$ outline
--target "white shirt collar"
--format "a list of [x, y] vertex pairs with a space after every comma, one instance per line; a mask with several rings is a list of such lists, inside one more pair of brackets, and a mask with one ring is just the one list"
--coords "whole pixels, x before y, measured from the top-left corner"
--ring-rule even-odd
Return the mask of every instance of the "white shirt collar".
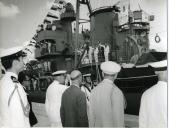
[[164, 84], [168, 82], [163, 81], [158, 81], [157, 85], [161, 84], [164, 85], [166, 85]]
[[70, 85], [72, 86], [72, 85], [77, 87], [80, 88], [79, 85], [75, 84]]
[[6, 71], [8, 72], [4, 73], [7, 74], [7, 75], [15, 77], [17, 79], [18, 79], [18, 75], [13, 72]]
[[60, 83], [56, 80], [53, 81], [57, 84], [58, 84]]
[[105, 78], [106, 79], [102, 80], [110, 83], [113, 84], [113, 81], [109, 79]]
[[54, 79], [55, 84], [64, 85], [58, 82], [60, 81], [55, 80]]

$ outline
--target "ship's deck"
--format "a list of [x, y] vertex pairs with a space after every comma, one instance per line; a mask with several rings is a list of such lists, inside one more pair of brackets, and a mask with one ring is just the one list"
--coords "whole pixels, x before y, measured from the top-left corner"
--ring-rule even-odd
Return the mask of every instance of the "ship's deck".
[[[45, 104], [44, 103], [40, 103], [32, 102], [32, 108], [35, 114], [38, 121], [38, 123], [33, 127], [50, 127], [50, 123], [48, 118], [46, 114], [45, 108]], [[125, 114], [125, 120], [124, 118], [125, 122], [125, 127], [128, 128], [138, 127], [138, 115]]]

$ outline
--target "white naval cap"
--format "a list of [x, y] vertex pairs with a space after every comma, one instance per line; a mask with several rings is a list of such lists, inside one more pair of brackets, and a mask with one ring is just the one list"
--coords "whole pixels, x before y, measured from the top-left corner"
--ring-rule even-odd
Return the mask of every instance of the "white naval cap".
[[66, 74], [66, 70], [59, 70], [57, 71], [52, 73], [53, 76], [64, 74]]
[[107, 62], [103, 62], [101, 65], [101, 69], [103, 72], [103, 73], [111, 75], [118, 73], [121, 69], [120, 65], [115, 62], [111, 61], [105, 61]]
[[162, 71], [167, 70], [167, 60], [163, 60], [161, 61], [149, 63], [147, 64], [154, 68], [155, 71]]
[[91, 76], [90, 72], [89, 74], [85, 74], [82, 76], [86, 77]]
[[1, 50], [0, 54], [0, 58], [7, 57], [15, 54], [23, 50], [23, 47], [21, 46], [16, 46], [18, 47], [14, 47], [6, 49]]

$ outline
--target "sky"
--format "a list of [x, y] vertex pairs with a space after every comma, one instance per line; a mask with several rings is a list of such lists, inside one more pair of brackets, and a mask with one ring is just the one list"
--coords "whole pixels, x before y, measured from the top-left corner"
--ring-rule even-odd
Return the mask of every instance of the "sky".
[[[54, 1], [55, 0], [0, 0], [0, 48], [7, 48], [23, 44], [23, 42], [24, 42], [31, 39], [36, 32], [37, 26], [42, 23], [51, 6]], [[155, 15], [155, 20], [150, 23], [150, 37], [149, 35], [150, 43], [150, 47], [151, 49], [155, 49], [158, 51], [167, 51], [167, 0], [130, 0], [132, 10], [139, 9], [139, 7], [149, 14], [151, 14]], [[112, 5], [118, 2], [120, 0], [103, 0], [90, 0], [92, 7], [92, 9], [103, 6], [107, 6]], [[80, 8], [80, 18], [85, 18], [89, 19], [89, 14], [87, 8], [87, 6], [82, 5]], [[156, 34], [157, 32], [161, 39], [161, 43], [156, 43], [154, 40]], [[71, 2], [75, 7], [76, 1], [76, 0], [65, 0]], [[85, 28], [90, 28], [89, 24], [83, 24], [84, 29]], [[80, 29], [82, 26], [81, 24]]]

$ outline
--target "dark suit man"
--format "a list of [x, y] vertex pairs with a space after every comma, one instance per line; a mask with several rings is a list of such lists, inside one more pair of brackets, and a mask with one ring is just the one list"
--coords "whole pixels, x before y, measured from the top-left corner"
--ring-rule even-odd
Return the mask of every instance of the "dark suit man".
[[82, 81], [82, 75], [80, 71], [76, 70], [75, 70], [71, 72], [70, 76], [72, 81], [72, 85], [67, 89], [65, 91], [62, 96], [61, 106], [60, 111], [61, 119], [63, 127], [88, 127], [87, 109], [86, 99], [85, 95], [80, 89], [80, 85]]

